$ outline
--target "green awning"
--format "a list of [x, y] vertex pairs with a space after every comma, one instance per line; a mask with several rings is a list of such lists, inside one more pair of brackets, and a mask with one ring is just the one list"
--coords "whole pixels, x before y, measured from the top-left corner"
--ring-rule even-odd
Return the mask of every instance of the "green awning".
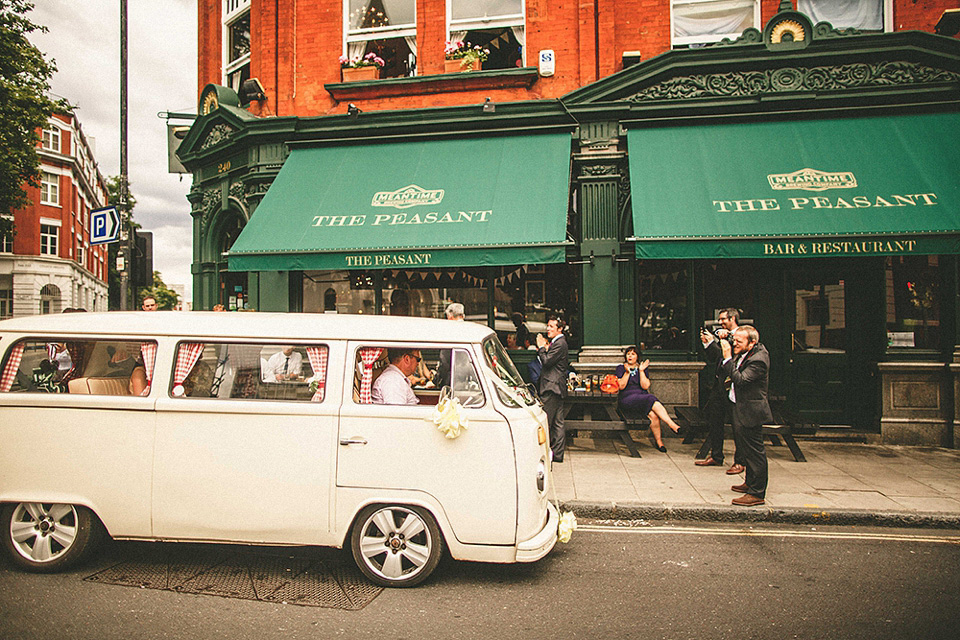
[[703, 258], [806, 257], [960, 253], [960, 113], [856, 118], [633, 129], [628, 132], [635, 247], [639, 258]]
[[422, 141], [294, 149], [267, 193], [227, 255], [231, 271], [436, 268], [564, 262], [565, 254], [571, 136], [568, 132], [532, 135]]

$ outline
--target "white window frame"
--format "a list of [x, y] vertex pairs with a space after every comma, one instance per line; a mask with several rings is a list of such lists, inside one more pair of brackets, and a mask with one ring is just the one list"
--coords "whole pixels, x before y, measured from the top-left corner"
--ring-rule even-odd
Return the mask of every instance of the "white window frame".
[[60, 206], [60, 175], [46, 171], [42, 171], [41, 175], [40, 194], [40, 203], [45, 205], [56, 206]]
[[51, 151], [61, 153], [62, 145], [62, 141], [60, 129], [52, 124], [51, 126], [43, 128], [41, 140], [41, 148]]
[[[717, 34], [711, 34], [681, 37], [675, 37], [675, 6], [680, 5], [690, 5], [702, 3], [721, 2], [725, 0], [670, 0], [670, 29], [671, 43], [672, 47], [695, 45], [713, 43], [718, 42], [725, 38], [736, 39], [743, 33]], [[760, 4], [760, 0], [742, 0], [744, 4], [751, 2], [753, 3], [754, 22], [753, 26], [758, 29], [762, 30]]]
[[[245, 15], [250, 16], [250, 0], [223, 0], [222, 41], [222, 54], [223, 86], [229, 86], [229, 76], [250, 63], [250, 52], [232, 61], [229, 60], [230, 38], [230, 27]], [[251, 33], [251, 50], [252, 48], [252, 31]], [[239, 90], [239, 86], [234, 89]]]
[[[55, 225], [49, 224], [41, 219], [40, 232], [40, 254], [55, 257], [59, 257], [59, 249], [60, 229], [59, 225]], [[49, 251], [52, 237], [52, 251]], [[53, 232], [47, 231], [45, 229], [53, 229]]]
[[13, 313], [13, 295], [12, 282], [8, 289], [6, 285], [0, 287], [0, 319], [4, 319], [12, 317]]
[[[0, 237], [0, 253], [13, 253], [13, 234], [11, 233]], [[5, 220], [14, 221], [14, 217], [9, 214], [0, 214], [0, 218]]]
[[[416, 38], [417, 32], [417, 4], [415, 0], [409, 0], [413, 3], [414, 13], [413, 23], [365, 29], [350, 29], [350, 0], [343, 0], [343, 29], [344, 37], [342, 55], [350, 57], [350, 43], [365, 43], [372, 40], [377, 40], [412, 37]], [[419, 58], [419, 54], [414, 57]]]
[[[453, 0], [446, 0], [447, 35], [446, 40], [450, 41], [454, 40], [451, 34], [455, 31], [485, 30], [498, 28], [525, 27], [526, 7], [526, 0], [520, 0], [520, 14], [507, 14], [499, 16], [463, 19], [453, 19]], [[527, 63], [527, 47], [525, 43], [521, 48], [522, 63], [524, 67]]]
[[[883, 32], [888, 33], [893, 32], [893, 12], [894, 14], [893, 0], [880, 0], [883, 13]], [[849, 27], [834, 25], [834, 28], [842, 30]], [[865, 31], [869, 33], [877, 33], [876, 31], [870, 30]]]

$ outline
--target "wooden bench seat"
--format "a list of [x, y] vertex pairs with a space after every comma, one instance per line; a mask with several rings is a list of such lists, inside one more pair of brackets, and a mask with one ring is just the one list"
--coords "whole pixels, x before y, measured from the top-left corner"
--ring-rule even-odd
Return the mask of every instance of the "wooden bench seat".
[[[706, 435], [708, 428], [704, 414], [700, 408], [691, 406], [674, 407], [678, 422], [686, 432], [684, 440], [685, 445], [692, 442], [695, 435]], [[763, 436], [768, 439], [773, 446], [782, 446], [781, 439], [787, 445], [797, 462], [807, 462], [792, 433], [791, 424], [771, 424], [763, 426]], [[695, 458], [700, 459], [706, 458], [710, 452], [710, 444], [706, 436]]]

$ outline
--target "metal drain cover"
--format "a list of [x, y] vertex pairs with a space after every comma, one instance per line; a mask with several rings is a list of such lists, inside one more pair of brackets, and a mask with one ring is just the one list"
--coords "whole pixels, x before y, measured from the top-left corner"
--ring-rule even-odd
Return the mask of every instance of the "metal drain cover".
[[253, 600], [349, 610], [360, 610], [381, 593], [382, 588], [368, 582], [354, 566], [292, 555], [277, 555], [189, 548], [185, 551], [164, 546], [84, 578], [90, 582]]

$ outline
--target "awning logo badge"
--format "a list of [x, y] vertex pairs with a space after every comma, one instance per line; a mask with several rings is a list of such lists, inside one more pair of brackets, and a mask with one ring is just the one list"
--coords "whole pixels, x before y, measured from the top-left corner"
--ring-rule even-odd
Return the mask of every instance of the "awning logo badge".
[[801, 190], [821, 192], [830, 189], [847, 189], [857, 187], [857, 181], [852, 172], [827, 172], [806, 168], [787, 174], [768, 174], [768, 180], [772, 189], [777, 190]]
[[416, 185], [409, 185], [391, 192], [378, 192], [374, 194], [371, 205], [377, 207], [392, 207], [403, 209], [419, 205], [429, 205], [438, 204], [443, 200], [444, 190], [426, 190]]

